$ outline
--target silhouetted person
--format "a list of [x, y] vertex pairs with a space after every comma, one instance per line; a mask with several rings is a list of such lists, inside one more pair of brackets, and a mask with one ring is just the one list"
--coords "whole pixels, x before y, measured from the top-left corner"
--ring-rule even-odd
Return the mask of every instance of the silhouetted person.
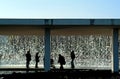
[[60, 69], [63, 69], [63, 65], [65, 65], [66, 64], [64, 56], [63, 57], [60, 53], [59, 56], [58, 63], [60, 63]]
[[0, 54], [0, 66], [1, 64], [2, 54]]
[[71, 68], [74, 69], [75, 68], [74, 63], [75, 55], [73, 50], [71, 53]]
[[37, 52], [35, 56], [35, 60], [36, 64], [35, 63], [35, 68], [38, 68], [39, 57], [41, 57], [37, 55], [40, 53]]
[[55, 60], [51, 59], [50, 60], [51, 67], [55, 69], [54, 61]]
[[30, 60], [31, 62], [31, 56], [30, 51], [31, 50], [27, 51], [26, 58], [26, 67], [29, 68]]

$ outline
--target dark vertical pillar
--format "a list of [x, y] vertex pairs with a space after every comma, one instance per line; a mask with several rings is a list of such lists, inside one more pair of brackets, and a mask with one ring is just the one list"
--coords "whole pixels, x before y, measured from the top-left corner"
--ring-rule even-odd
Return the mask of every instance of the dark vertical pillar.
[[116, 28], [114, 29], [113, 30], [113, 72], [116, 73], [119, 71], [119, 55], [118, 48], [119, 50], [118, 41], [118, 35], [119, 37], [118, 29]]
[[46, 72], [50, 70], [50, 48], [51, 50], [50, 45], [50, 28], [45, 28], [45, 39], [44, 37], [45, 41], [45, 49], [44, 62], [44, 67]]

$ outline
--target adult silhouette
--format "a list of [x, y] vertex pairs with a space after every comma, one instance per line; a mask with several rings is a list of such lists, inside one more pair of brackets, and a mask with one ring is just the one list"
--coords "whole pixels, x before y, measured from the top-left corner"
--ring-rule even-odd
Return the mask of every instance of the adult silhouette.
[[29, 68], [30, 60], [31, 62], [31, 56], [30, 51], [31, 50], [27, 51], [26, 58], [26, 68]]
[[74, 69], [75, 68], [74, 64], [75, 54], [73, 50], [70, 55], [71, 55], [71, 68]]
[[63, 69], [63, 65], [65, 65], [66, 64], [64, 56], [63, 56], [60, 54], [59, 53], [58, 63], [60, 63], [60, 69]]
[[35, 60], [36, 64], [35, 63], [35, 68], [38, 68], [39, 57], [41, 57], [37, 55], [40, 53], [37, 52], [35, 56]]

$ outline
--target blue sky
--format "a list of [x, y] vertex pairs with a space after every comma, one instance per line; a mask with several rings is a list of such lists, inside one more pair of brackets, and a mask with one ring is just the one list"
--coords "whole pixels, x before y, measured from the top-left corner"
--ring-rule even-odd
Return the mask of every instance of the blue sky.
[[79, 18], [77, 19], [82, 18], [120, 18], [120, 0], [0, 0], [0, 18]]

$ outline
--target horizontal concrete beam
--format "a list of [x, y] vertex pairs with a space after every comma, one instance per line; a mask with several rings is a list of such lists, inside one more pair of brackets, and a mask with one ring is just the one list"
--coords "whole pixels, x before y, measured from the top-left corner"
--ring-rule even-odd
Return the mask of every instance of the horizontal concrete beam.
[[120, 19], [0, 19], [0, 25], [118, 25], [116, 26], [120, 25]]

